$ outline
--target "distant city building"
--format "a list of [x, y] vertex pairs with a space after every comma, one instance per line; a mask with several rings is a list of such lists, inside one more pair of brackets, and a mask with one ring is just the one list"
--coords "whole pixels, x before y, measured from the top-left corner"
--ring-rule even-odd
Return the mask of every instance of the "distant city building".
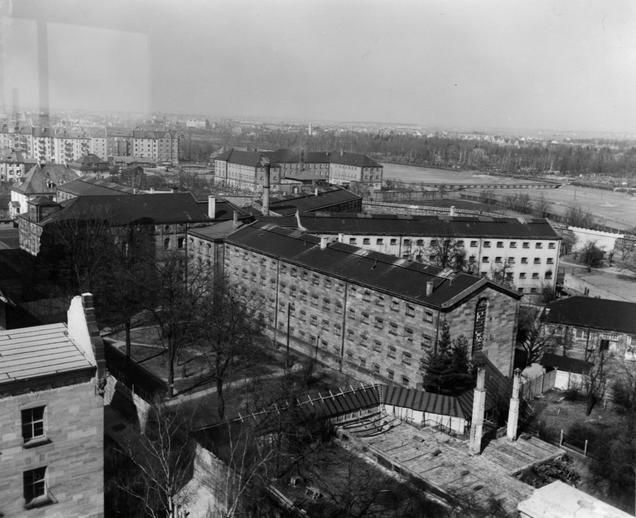
[[13, 183], [22, 181], [22, 180], [25, 175], [27, 170], [31, 168], [34, 164], [26, 158], [26, 156], [23, 152], [2, 150], [0, 147], [0, 182], [9, 182]]
[[132, 133], [132, 156], [141, 159], [149, 159], [161, 163], [166, 162], [172, 164], [178, 164], [178, 137], [173, 133], [169, 131], [160, 131], [134, 130]]
[[[465, 253], [466, 266], [475, 274], [497, 279], [514, 285], [518, 292], [527, 294], [540, 293], [543, 287], [555, 288], [561, 239], [547, 220], [528, 218], [495, 218], [479, 216], [418, 216], [355, 214], [331, 215], [304, 214], [298, 218], [287, 218], [279, 220], [268, 220], [282, 226], [301, 228], [317, 236], [415, 261], [440, 265], [440, 254], [451, 253], [448, 249], [455, 247]], [[279, 213], [276, 204], [272, 204], [272, 210]]]
[[0, 447], [3, 453], [0, 468], [0, 515], [28, 517], [102, 517], [104, 512], [104, 448], [103, 444], [104, 418], [103, 384], [106, 377], [103, 346], [95, 321], [91, 294], [74, 297], [68, 312], [68, 326], [64, 323], [0, 331]]
[[26, 212], [29, 200], [39, 197], [54, 199], [57, 188], [66, 183], [79, 178], [79, 174], [74, 170], [66, 166], [54, 164], [38, 165], [33, 166], [26, 175], [23, 182], [19, 185], [12, 186], [11, 191], [11, 199], [9, 207], [10, 218], [14, 219], [19, 215]]
[[280, 149], [276, 151], [244, 151], [230, 149], [214, 158], [215, 182], [231, 187], [257, 191], [262, 190], [266, 170], [265, 163], [269, 164], [271, 189], [277, 190], [283, 179], [321, 181], [344, 186], [360, 184], [377, 190], [382, 186], [383, 166], [365, 155], [345, 152], [296, 152], [286, 149]]
[[417, 387], [423, 377], [422, 360], [436, 345], [443, 319], [449, 323], [453, 339], [462, 334], [468, 339], [471, 357], [481, 351], [504, 376], [511, 376], [514, 344], [514, 333], [519, 295], [487, 279], [440, 269], [312, 236], [297, 230], [285, 229], [267, 223], [257, 222], [241, 228], [224, 239], [223, 248], [199, 231], [192, 238], [190, 259], [213, 266], [234, 284], [240, 287], [244, 296], [262, 306], [262, 316], [277, 341], [284, 344], [289, 340], [291, 347], [328, 365], [363, 379], [387, 381], [410, 387]]

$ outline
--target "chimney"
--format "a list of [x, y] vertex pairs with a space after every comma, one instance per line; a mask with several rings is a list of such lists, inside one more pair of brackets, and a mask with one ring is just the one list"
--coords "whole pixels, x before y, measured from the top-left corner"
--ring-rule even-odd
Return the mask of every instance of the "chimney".
[[520, 386], [520, 376], [521, 372], [520, 369], [515, 369], [514, 372], [512, 394], [510, 402], [507, 429], [507, 438], [512, 441], [516, 440], [517, 436], [520, 402], [519, 398]]
[[344, 243], [344, 235], [343, 233], [339, 233], [338, 236], [338, 242], [343, 243]]
[[427, 281], [426, 284], [426, 296], [428, 297], [432, 295], [433, 291], [434, 285], [433, 281]]
[[477, 383], [474, 391], [472, 417], [470, 430], [469, 453], [472, 455], [477, 455], [481, 453], [481, 445], [482, 441], [486, 394], [485, 385], [485, 370], [483, 366], [479, 366], [477, 374]]
[[314, 190], [314, 196], [318, 196], [319, 194], [319, 190], [317, 186]]
[[238, 220], [238, 214], [236, 210], [234, 210], [233, 213], [233, 228], [238, 228], [239, 223]]
[[263, 188], [263, 201], [262, 205], [263, 209], [263, 213], [265, 216], [269, 215], [269, 207], [270, 199], [269, 201], [270, 191], [270, 160], [264, 157], [263, 158], [260, 163], [265, 166], [265, 170]]
[[322, 236], [321, 238], [320, 236], [320, 249], [323, 250], [327, 248], [328, 244], [328, 239], [326, 236]]
[[215, 196], [209, 194], [208, 199], [208, 218], [211, 219], [215, 219], [216, 211], [216, 200]]
[[450, 209], [450, 214], [448, 215], [452, 216], [456, 216], [456, 211], [455, 206], [451, 206]]
[[295, 215], [297, 223], [298, 229], [302, 231], [307, 231], [307, 230], [302, 224], [300, 217], [300, 213], [298, 209], [297, 208]]

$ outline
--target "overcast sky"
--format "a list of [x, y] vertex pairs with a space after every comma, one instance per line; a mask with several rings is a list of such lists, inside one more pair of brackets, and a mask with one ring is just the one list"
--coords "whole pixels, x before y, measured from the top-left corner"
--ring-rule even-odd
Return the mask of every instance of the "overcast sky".
[[37, 66], [34, 22], [28, 19], [36, 14], [49, 20], [48, 48], [51, 109], [87, 109], [197, 113], [214, 117], [229, 116], [305, 120], [373, 121], [414, 123], [432, 127], [503, 128], [636, 132], [636, 3], [632, 0], [443, 0], [230, 0], [14, 0], [14, 16], [5, 37], [5, 98], [10, 102], [12, 89], [18, 88], [22, 105], [37, 104]]

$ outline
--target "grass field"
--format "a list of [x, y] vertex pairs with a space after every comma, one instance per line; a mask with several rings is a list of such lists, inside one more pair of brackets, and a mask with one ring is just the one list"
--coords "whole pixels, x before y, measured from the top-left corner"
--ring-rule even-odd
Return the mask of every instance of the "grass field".
[[[443, 183], [466, 184], [518, 183], [520, 180], [512, 177], [496, 176], [492, 176], [482, 172], [476, 171], [459, 171], [419, 167], [388, 163], [384, 163], [384, 179], [391, 179], [409, 182]], [[530, 182], [526, 180], [522, 180], [524, 184]]]

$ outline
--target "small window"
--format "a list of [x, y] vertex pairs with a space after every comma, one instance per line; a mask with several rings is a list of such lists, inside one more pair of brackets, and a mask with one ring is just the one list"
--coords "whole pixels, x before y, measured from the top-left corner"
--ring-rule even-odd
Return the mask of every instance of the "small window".
[[533, 264], [537, 265], [540, 264], [541, 264], [541, 259], [539, 258], [534, 258]]
[[514, 265], [515, 263], [515, 258], [513, 257], [509, 257], [507, 261], [508, 264], [510, 265]]
[[519, 275], [519, 278], [522, 279], [526, 279], [527, 276], [525, 272], [521, 272]]
[[352, 245], [356, 245], [357, 240], [355, 239], [357, 238], [349, 238], [349, 244]]
[[522, 257], [521, 260], [521, 264], [528, 264], [528, 258], [526, 257]]
[[383, 238], [377, 238], [376, 241], [376, 245], [383, 245]]
[[23, 472], [23, 493], [26, 505], [35, 504], [35, 500], [43, 499], [47, 496], [46, 479], [46, 466], [34, 469]]
[[164, 241], [164, 249], [169, 249], [170, 245], [170, 238], [165, 238]]
[[484, 248], [490, 248], [491, 246], [491, 242], [487, 240], [488, 241], [484, 241]]
[[33, 408], [24, 410], [21, 411], [22, 425], [22, 434], [24, 442], [26, 443], [30, 441], [40, 439], [45, 437], [44, 416], [45, 407], [43, 406]]
[[433, 247], [437, 246], [438, 242], [438, 240], [436, 239], [431, 239], [430, 244], [431, 247]]
[[498, 248], [503, 248], [504, 246], [503, 241], [497, 241], [496, 246]]
[[374, 364], [373, 365], [373, 370], [374, 374], [380, 374], [380, 365], [376, 363]]
[[551, 280], [553, 275], [554, 274], [550, 271], [549, 271], [545, 273], [545, 279], [547, 280]]
[[517, 248], [517, 242], [515, 241], [511, 241], [509, 245], [509, 247], [514, 249]]
[[406, 316], [410, 317], [414, 317], [415, 315], [415, 307], [412, 305], [407, 303], [406, 306]]
[[398, 334], [398, 325], [395, 323], [394, 322], [390, 322], [389, 334], [396, 335]]
[[411, 244], [411, 240], [409, 239], [404, 239], [403, 243], [404, 243], [405, 246], [410, 246]]
[[532, 275], [532, 279], [539, 279], [539, 273], [533, 273]]
[[508, 281], [512, 281], [513, 279], [513, 273], [511, 272], [506, 272], [505, 277], [506, 280]]
[[547, 258], [546, 263], [547, 264], [554, 264], [554, 259], [552, 258]]
[[424, 314], [424, 320], [429, 323], [432, 323], [433, 321], [433, 313], [428, 311], [427, 310]]
[[406, 351], [402, 353], [402, 363], [406, 365], [411, 365], [412, 357], [411, 353]]
[[502, 257], [499, 256], [495, 258], [495, 263], [499, 264], [502, 263]]
[[394, 245], [393, 246], [397, 245], [397, 239], [393, 238], [391, 239], [390, 240], [390, 245]]
[[523, 242], [522, 245], [523, 248], [525, 249], [529, 248], [530, 244], [529, 246], [529, 242]]
[[419, 239], [416, 241], [416, 245], [420, 247], [424, 245], [424, 241], [423, 239]]
[[383, 318], [377, 317], [375, 317], [375, 328], [380, 329], [384, 328], [383, 327], [384, 322]]
[[550, 249], [554, 249], [556, 248], [556, 244], [554, 242], [550, 242], [548, 245], [549, 250]]
[[535, 249], [541, 249], [543, 248], [543, 244], [542, 242], [538, 242], [536, 243], [535, 244]]
[[363, 245], [370, 245], [370, 238], [363, 238]]
[[387, 354], [389, 358], [396, 358], [396, 348], [393, 346], [389, 346], [389, 349]]
[[381, 352], [382, 348], [382, 345], [380, 341], [378, 340], [374, 340], [373, 345], [373, 350], [376, 352]]
[[408, 386], [410, 383], [410, 381], [408, 377], [404, 376], [402, 376], [402, 384]]
[[487, 263], [489, 262], [489, 258], [488, 256], [484, 256], [483, 258], [482, 256], [482, 263]]
[[474, 240], [470, 241], [470, 247], [474, 248], [477, 247], [478, 247], [478, 241]]
[[387, 378], [391, 381], [395, 380], [394, 379], [395, 374], [393, 370], [391, 369], [387, 369]]

